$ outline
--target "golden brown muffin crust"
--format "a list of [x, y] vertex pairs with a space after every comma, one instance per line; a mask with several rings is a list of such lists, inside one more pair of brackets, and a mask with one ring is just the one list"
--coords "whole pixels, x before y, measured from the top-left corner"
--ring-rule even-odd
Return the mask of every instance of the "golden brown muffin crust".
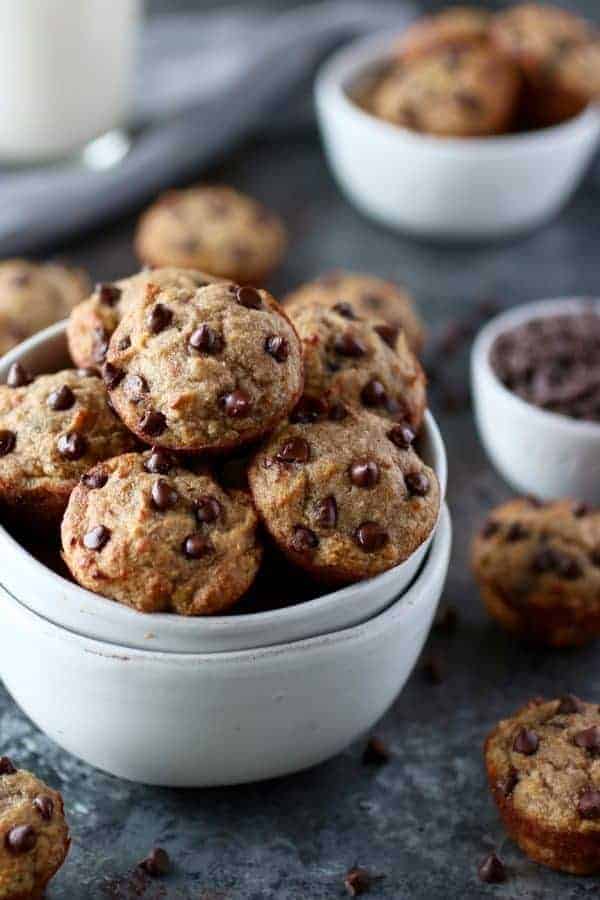
[[440, 49], [460, 49], [466, 46], [485, 44], [488, 39], [488, 32], [491, 16], [486, 10], [468, 6], [459, 6], [444, 10], [438, 14], [421, 17], [404, 31], [395, 46], [395, 51], [399, 59], [405, 62], [411, 62]]

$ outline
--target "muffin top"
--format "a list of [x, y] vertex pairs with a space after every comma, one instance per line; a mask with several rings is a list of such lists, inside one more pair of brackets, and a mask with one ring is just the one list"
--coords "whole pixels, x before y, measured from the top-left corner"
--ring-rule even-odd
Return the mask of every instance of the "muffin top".
[[587, 42], [592, 36], [592, 29], [584, 19], [559, 7], [534, 3], [524, 3], [510, 8], [494, 16], [491, 27], [491, 37], [498, 48], [514, 58], [529, 76], [539, 75], [544, 76], [544, 70], [555, 63], [563, 53], [574, 46]]
[[396, 53], [401, 61], [409, 62], [443, 48], [454, 49], [485, 43], [488, 39], [488, 32], [491, 16], [486, 10], [468, 6], [456, 6], [436, 14], [421, 17], [404, 31], [395, 46]]

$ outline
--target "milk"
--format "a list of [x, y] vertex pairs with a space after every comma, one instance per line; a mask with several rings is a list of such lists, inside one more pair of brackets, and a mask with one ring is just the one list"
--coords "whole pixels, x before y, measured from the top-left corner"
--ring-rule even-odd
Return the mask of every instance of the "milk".
[[131, 98], [136, 32], [140, 0], [0, 0], [0, 163], [17, 164], [55, 159], [72, 154], [94, 139], [122, 125], [126, 120]]

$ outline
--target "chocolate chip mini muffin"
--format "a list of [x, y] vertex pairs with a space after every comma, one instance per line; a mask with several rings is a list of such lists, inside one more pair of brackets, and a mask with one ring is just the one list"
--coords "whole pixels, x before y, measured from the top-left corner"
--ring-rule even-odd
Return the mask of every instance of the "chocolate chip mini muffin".
[[8, 757], [2, 755], [0, 762], [0, 900], [37, 900], [43, 896], [46, 885], [63, 864], [70, 846], [69, 830], [65, 817], [62, 797], [29, 772], [17, 769]]
[[561, 122], [579, 113], [590, 103], [600, 101], [600, 40], [575, 46], [561, 54], [556, 63], [547, 73], [550, 97], [546, 102], [544, 115], [552, 121]]
[[170, 286], [192, 290], [199, 286], [217, 281], [213, 276], [191, 269], [180, 269], [169, 267], [142, 271], [132, 276], [113, 283], [101, 283], [96, 286], [93, 294], [75, 307], [71, 312], [67, 328], [67, 336], [70, 354], [75, 364], [80, 367], [100, 367], [105, 360], [110, 339], [125, 311], [139, 300], [144, 298], [148, 287], [152, 284], [153, 290]]
[[374, 92], [371, 103], [373, 113], [383, 119], [412, 130], [441, 136], [472, 137], [498, 134], [510, 130], [516, 114], [521, 84], [519, 72], [512, 61], [490, 47], [475, 47], [462, 50], [439, 50], [415, 61], [408, 66], [399, 66], [383, 78]]
[[395, 49], [398, 58], [404, 62], [410, 62], [441, 49], [462, 49], [467, 46], [486, 44], [488, 40], [488, 30], [491, 18], [490, 14], [485, 10], [468, 6], [457, 6], [445, 10], [437, 14], [421, 17], [405, 30], [396, 44]]
[[73, 307], [81, 301], [89, 291], [89, 280], [83, 271], [55, 263], [40, 264], [20, 259], [14, 259], [0, 262], [0, 356], [20, 342], [41, 330], [68, 316]]
[[340, 402], [319, 410], [310, 404], [300, 403], [290, 421], [278, 429], [255, 456], [249, 468], [249, 484], [258, 511], [272, 537], [289, 559], [326, 583], [349, 583], [372, 577], [404, 561], [427, 539], [436, 522], [440, 500], [437, 478], [411, 447], [415, 435], [407, 426], [384, 421], [369, 413], [346, 408]]
[[136, 250], [139, 258], [150, 266], [174, 266], [198, 268], [236, 281], [260, 284], [278, 265], [285, 249], [286, 239], [285, 230], [280, 218], [252, 198], [225, 186], [197, 186], [165, 193], [144, 213], [139, 222], [135, 239]]
[[598, 704], [585, 702], [571, 694], [560, 699], [531, 701], [513, 716], [500, 722], [486, 739], [484, 753], [489, 785], [507, 831], [530, 858], [553, 869], [582, 875], [600, 872], [600, 714]]
[[600, 635], [600, 512], [590, 511], [584, 504], [566, 500], [542, 504], [532, 499], [514, 499], [492, 511], [473, 543], [472, 564], [484, 602], [491, 616], [507, 629], [521, 636], [555, 646], [582, 644]]
[[143, 299], [128, 310], [111, 338], [103, 375], [115, 408], [127, 426], [145, 442], [192, 453], [230, 450], [256, 439], [274, 427], [293, 408], [301, 392], [303, 380], [302, 351], [296, 332], [273, 298], [266, 291], [221, 282], [192, 290], [173, 286], [157, 291], [150, 285]]
[[392, 341], [395, 332], [403, 330], [409, 346], [418, 355], [423, 348], [425, 333], [424, 326], [415, 309], [413, 299], [407, 290], [395, 284], [372, 275], [341, 270], [337, 270], [326, 274], [314, 281], [303, 284], [284, 298], [283, 303], [286, 310], [290, 315], [307, 306], [317, 304], [328, 309], [333, 308], [343, 312], [349, 317], [355, 317], [372, 320], [389, 325], [394, 330], [386, 332]]
[[167, 451], [156, 449], [142, 454], [125, 454], [98, 465], [86, 474], [72, 493], [63, 521], [61, 534], [64, 558], [75, 579], [87, 588], [145, 613], [168, 611], [188, 616], [210, 615], [230, 608], [251, 585], [259, 568], [262, 552], [257, 536], [257, 518], [250, 499], [241, 491], [225, 492], [206, 469], [195, 472], [182, 469]]
[[100, 378], [73, 370], [67, 370], [31, 379], [18, 363], [9, 370], [8, 383], [0, 387], [0, 510], [27, 526], [54, 525], [60, 520], [70, 493], [81, 475], [98, 461], [131, 449], [137, 443], [108, 406], [108, 395]]
[[416, 357], [408, 347], [403, 331], [397, 334], [386, 325], [374, 325], [369, 321], [358, 319], [349, 307], [327, 309], [313, 304], [289, 312], [302, 343], [305, 375], [305, 394], [327, 403], [340, 402], [363, 407], [378, 415], [406, 423], [417, 433], [421, 425], [426, 403], [425, 375]]

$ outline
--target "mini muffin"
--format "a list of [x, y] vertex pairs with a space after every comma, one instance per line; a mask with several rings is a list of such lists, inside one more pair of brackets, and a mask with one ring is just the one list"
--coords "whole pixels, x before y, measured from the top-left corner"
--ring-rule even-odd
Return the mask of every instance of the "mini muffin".
[[409, 63], [441, 49], [462, 49], [467, 46], [482, 45], [488, 41], [488, 30], [491, 18], [490, 14], [483, 9], [467, 6], [456, 6], [435, 14], [421, 17], [405, 30], [396, 44], [395, 51], [398, 58], [403, 62]]
[[144, 296], [149, 285], [161, 288], [170, 286], [192, 290], [202, 285], [214, 282], [218, 280], [207, 274], [190, 269], [162, 268], [163, 269], [145, 270], [115, 283], [101, 283], [97, 285], [92, 295], [79, 304], [72, 310], [67, 327], [67, 336], [70, 354], [75, 364], [80, 367], [99, 367], [105, 360], [109, 342], [112, 335], [125, 311]]
[[7, 385], [0, 386], [0, 507], [10, 518], [26, 526], [56, 525], [65, 509], [69, 495], [81, 475], [98, 461], [132, 449], [136, 442], [109, 407], [107, 391], [99, 378], [71, 369], [48, 375], [41, 375], [32, 381], [20, 365], [16, 363], [10, 370]]
[[506, 629], [520, 636], [554, 646], [564, 646], [582, 644], [600, 635], [600, 512], [591, 511], [583, 504], [565, 500], [542, 504], [538, 501], [526, 498], [513, 500], [493, 510], [484, 526], [474, 540], [472, 555], [473, 568], [488, 612]]
[[89, 280], [83, 271], [55, 263], [40, 264], [20, 259], [14, 259], [0, 262], [0, 355], [4, 354], [14, 346], [41, 330], [67, 317], [73, 307], [81, 301], [89, 291]]
[[407, 290], [395, 284], [372, 275], [341, 270], [335, 270], [313, 281], [300, 286], [286, 296], [283, 301], [286, 311], [291, 315], [298, 309], [310, 305], [317, 304], [328, 309], [334, 308], [345, 312], [350, 317], [354, 316], [387, 324], [396, 331], [403, 330], [409, 346], [414, 353], [419, 354], [423, 348], [425, 333], [425, 328], [415, 308], [413, 298]]
[[136, 251], [142, 262], [152, 266], [174, 266], [196, 268], [243, 283], [261, 284], [280, 262], [286, 246], [286, 233], [280, 218], [252, 198], [225, 186], [201, 186], [176, 191], [172, 190], [164, 194], [144, 213], [139, 222], [135, 239]]
[[374, 114], [390, 122], [412, 130], [441, 136], [460, 137], [472, 137], [499, 134], [510, 130], [515, 118], [521, 85], [520, 75], [514, 63], [490, 47], [482, 46], [459, 50], [437, 50], [407, 66], [400, 65], [383, 78], [373, 94], [371, 107]]
[[584, 702], [571, 694], [560, 699], [531, 701], [510, 718], [501, 721], [486, 739], [484, 754], [489, 785], [507, 831], [530, 859], [554, 869], [580, 875], [600, 872], [600, 715], [598, 703]]
[[249, 468], [249, 485], [258, 511], [273, 539], [289, 559], [321, 581], [332, 584], [353, 582], [372, 577], [404, 561], [427, 539], [437, 520], [440, 499], [438, 483], [434, 472], [425, 465], [411, 446], [414, 434], [407, 426], [387, 422], [369, 413], [351, 409], [337, 403], [319, 413], [301, 404], [290, 422], [280, 427], [257, 453]]
[[70, 844], [69, 831], [65, 818], [62, 796], [29, 772], [17, 769], [8, 757], [2, 756], [0, 760], [0, 899], [5, 900], [41, 900], [46, 886], [62, 865], [68, 853]]
[[547, 75], [549, 97], [546, 101], [544, 108], [550, 120], [560, 122], [580, 113], [589, 103], [600, 100], [600, 40], [575, 46], [560, 55], [555, 64], [549, 68]]
[[257, 519], [250, 499], [242, 491], [224, 492], [207, 469], [193, 472], [181, 468], [168, 452], [158, 449], [142, 454], [125, 454], [98, 465], [87, 473], [72, 493], [63, 521], [61, 535], [65, 560], [76, 581], [87, 588], [140, 611], [148, 613], [169, 611], [188, 616], [212, 615], [230, 608], [251, 585], [258, 570], [262, 552], [256, 533]]
[[129, 309], [112, 336], [103, 373], [114, 407], [130, 430], [147, 443], [191, 453], [232, 450], [262, 436], [290, 412], [301, 394], [303, 381], [302, 351], [296, 332], [274, 299], [265, 291], [220, 282], [192, 290], [171, 286], [159, 291], [150, 284], [143, 299]]
[[373, 325], [370, 321], [358, 319], [349, 307], [325, 309], [318, 305], [299, 307], [289, 313], [302, 343], [305, 375], [305, 392], [308, 396], [330, 403], [339, 401], [355, 406], [361, 406], [382, 417], [404, 422], [417, 432], [421, 425], [426, 404], [426, 382], [424, 373], [417, 359], [408, 347], [403, 332], [391, 334], [388, 326]]

